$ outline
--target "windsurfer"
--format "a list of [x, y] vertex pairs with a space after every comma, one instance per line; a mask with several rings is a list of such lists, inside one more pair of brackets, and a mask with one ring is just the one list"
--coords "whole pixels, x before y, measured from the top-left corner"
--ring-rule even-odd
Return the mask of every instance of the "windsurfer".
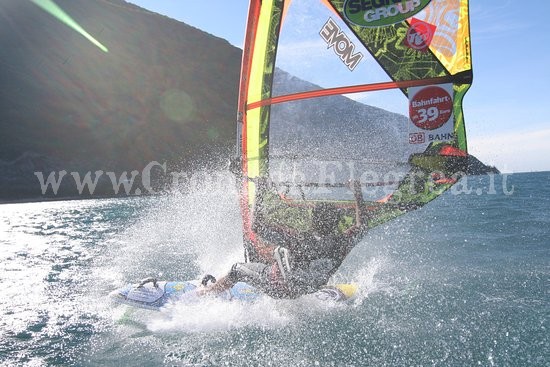
[[312, 230], [307, 233], [298, 233], [289, 229], [273, 228], [267, 228], [263, 222], [259, 224], [263, 227], [257, 232], [265, 235], [269, 232], [272, 238], [278, 238], [279, 245], [267, 241], [263, 238], [257, 239], [254, 248], [256, 252], [255, 262], [239, 263], [234, 264], [228, 274], [217, 281], [198, 291], [200, 295], [211, 294], [216, 294], [228, 289], [239, 281], [246, 282], [260, 289], [269, 295], [276, 298], [295, 298], [301, 295], [315, 292], [321, 287], [325, 285], [361, 237], [362, 232], [367, 228], [366, 213], [359, 181], [355, 181], [350, 185], [354, 192], [355, 202], [355, 224], [342, 233], [337, 230], [340, 219], [339, 210], [333, 204], [321, 203], [312, 210]]

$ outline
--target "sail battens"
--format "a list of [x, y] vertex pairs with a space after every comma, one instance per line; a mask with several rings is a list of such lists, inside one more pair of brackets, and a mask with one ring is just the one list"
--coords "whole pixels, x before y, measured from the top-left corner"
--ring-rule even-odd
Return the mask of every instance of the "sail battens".
[[379, 91], [394, 89], [401, 89], [413, 87], [442, 84], [451, 82], [458, 79], [454, 76], [441, 76], [443, 77], [428, 78], [426, 79], [399, 81], [384, 82], [378, 83], [357, 85], [341, 87], [322, 89], [274, 97], [247, 104], [247, 110], [251, 110], [260, 107], [286, 102], [305, 99], [344, 94], [349, 94]]

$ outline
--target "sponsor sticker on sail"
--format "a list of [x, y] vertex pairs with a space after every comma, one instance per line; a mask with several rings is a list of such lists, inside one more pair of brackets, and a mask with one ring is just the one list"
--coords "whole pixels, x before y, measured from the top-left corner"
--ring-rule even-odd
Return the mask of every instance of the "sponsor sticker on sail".
[[435, 25], [413, 18], [410, 23], [410, 25], [403, 43], [410, 48], [418, 51], [425, 52], [427, 51], [432, 41], [436, 29]]
[[451, 141], [454, 139], [453, 122], [453, 88], [452, 84], [444, 84], [440, 85], [435, 85], [409, 88], [409, 144], [414, 144], [423, 146], [435, 141]]
[[347, 0], [344, 4], [344, 14], [347, 19], [353, 23], [360, 26], [372, 28], [377, 27], [382, 27], [401, 22], [417, 14], [429, 4], [432, 0], [404, 0], [400, 1], [390, 0]]
[[321, 37], [327, 44], [327, 48], [332, 48], [346, 66], [352, 72], [364, 56], [361, 52], [355, 52], [355, 46], [349, 38], [332, 18], [329, 18], [319, 33]]

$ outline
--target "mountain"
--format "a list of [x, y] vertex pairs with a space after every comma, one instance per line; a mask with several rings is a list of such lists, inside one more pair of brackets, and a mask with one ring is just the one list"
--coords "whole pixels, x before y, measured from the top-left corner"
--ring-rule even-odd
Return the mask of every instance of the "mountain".
[[[270, 148], [270, 156], [303, 157], [313, 156], [318, 158], [347, 157], [351, 160], [363, 160], [366, 156], [371, 161], [392, 161], [399, 162], [410, 153], [407, 146], [402, 144], [388, 144], [388, 142], [399, 142], [408, 141], [407, 130], [402, 128], [410, 123], [408, 117], [379, 108], [367, 105], [341, 95], [336, 95], [323, 98], [322, 104], [317, 100], [304, 100], [299, 103], [290, 103], [275, 105], [271, 107], [271, 118], [279, 122], [277, 126], [270, 126], [271, 141]], [[299, 79], [279, 69], [275, 69], [273, 86], [274, 95], [292, 94], [298, 91], [308, 91], [322, 89], [317, 85]], [[473, 156], [469, 156], [466, 174], [473, 175], [499, 173], [498, 169], [487, 166]], [[375, 165], [371, 166], [366, 165], [365, 170], [376, 170]]]
[[120, 0], [56, 0], [57, 4], [110, 50], [104, 53], [84, 38], [29, 1], [3, 0], [0, 4], [0, 18], [2, 23], [0, 65], [0, 173], [3, 177], [0, 185], [1, 197], [41, 195], [35, 171], [43, 171], [45, 175], [62, 170], [84, 172], [100, 170], [118, 172], [140, 170], [152, 161], [184, 167], [203, 153], [217, 149], [226, 149], [234, 143], [237, 96], [241, 51], [224, 40], [177, 21], [145, 10]]
[[[215, 161], [228, 153], [235, 141], [235, 125], [241, 55], [242, 51], [223, 40], [188, 25], [119, 0], [56, 0], [57, 4], [110, 50], [106, 53], [30, 1], [2, 0], [0, 4], [0, 48], [0, 200], [78, 196], [83, 191], [77, 187], [87, 173], [90, 180], [98, 179], [95, 195], [111, 195], [115, 192], [135, 194], [147, 189], [148, 178], [144, 175], [149, 168], [155, 177], [166, 171], [187, 171], [194, 164]], [[56, 193], [51, 189], [44, 194], [44, 184], [48, 178], [62, 180]], [[296, 79], [289, 76], [289, 83], [306, 83]], [[390, 113], [379, 109], [380, 114]]]
[[[279, 126], [269, 127], [272, 138], [270, 147], [276, 146], [278, 151], [284, 152], [288, 156], [317, 156], [322, 155], [335, 157], [342, 156], [352, 159], [362, 159], [367, 156], [372, 161], [380, 160], [401, 161], [404, 155], [403, 146], [399, 144], [387, 145], [389, 141], [406, 141], [407, 137], [402, 127], [407, 125], [408, 118], [402, 115], [364, 104], [341, 95], [334, 95], [321, 99], [308, 99], [295, 103], [289, 103], [272, 106], [271, 111], [271, 118], [279, 122]], [[274, 95], [283, 95], [303, 91], [320, 90], [320, 86], [299, 79], [277, 68], [274, 74]]]

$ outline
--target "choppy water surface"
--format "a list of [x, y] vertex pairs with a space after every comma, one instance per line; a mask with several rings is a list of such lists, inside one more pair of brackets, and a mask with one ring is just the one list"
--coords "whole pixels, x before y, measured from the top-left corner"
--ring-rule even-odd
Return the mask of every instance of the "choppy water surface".
[[222, 366], [352, 366], [467, 365], [496, 366], [545, 366], [550, 364], [549, 316], [550, 306], [550, 172], [507, 176], [469, 178], [457, 196], [449, 192], [426, 207], [373, 230], [353, 252], [337, 276], [337, 280], [356, 281], [361, 285], [361, 294], [351, 304], [327, 304], [310, 297], [292, 301], [266, 299], [252, 305], [206, 300], [190, 305], [172, 305], [159, 312], [136, 310], [112, 304], [106, 296], [112, 289], [148, 276], [177, 280], [195, 278], [206, 272], [220, 275], [242, 258], [240, 221], [235, 192], [227, 187], [209, 186], [155, 198], [110, 199], [13, 204], [0, 205], [0, 364], [11, 366]]

